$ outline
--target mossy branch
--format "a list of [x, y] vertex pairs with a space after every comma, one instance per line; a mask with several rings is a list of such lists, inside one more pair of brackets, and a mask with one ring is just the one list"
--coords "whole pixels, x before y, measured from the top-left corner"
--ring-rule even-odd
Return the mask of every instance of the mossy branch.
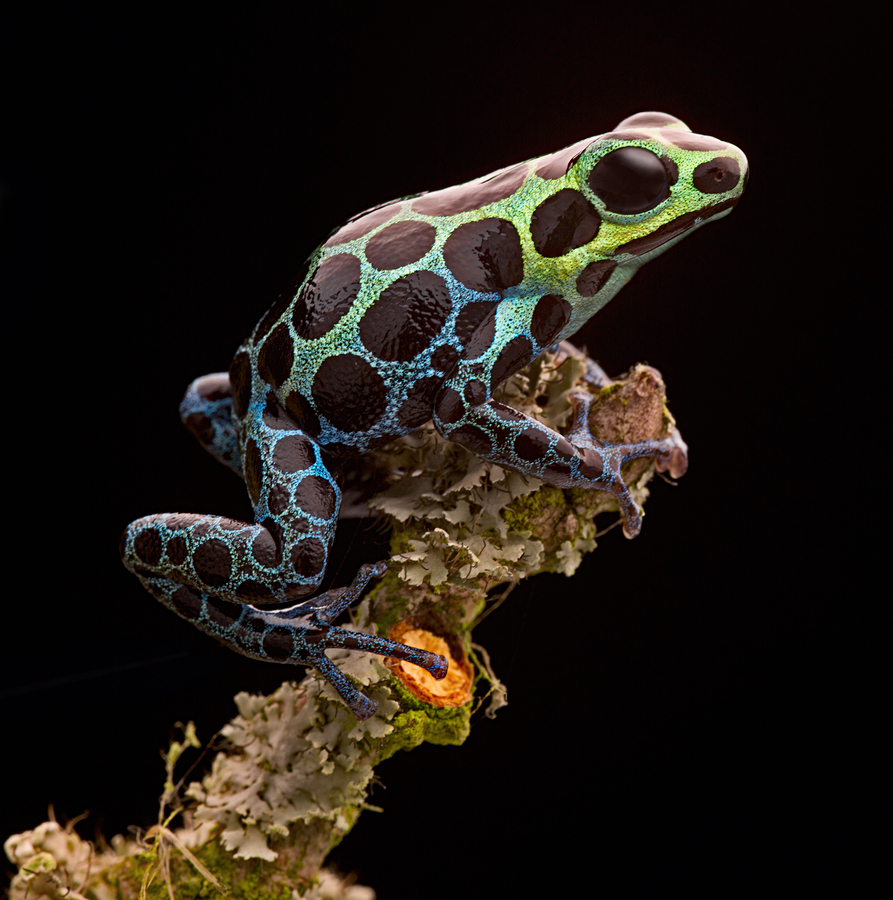
[[[423, 743], [460, 744], [468, 737], [472, 709], [488, 702], [488, 715], [506, 703], [506, 690], [491, 670], [485, 649], [471, 644], [475, 624], [521, 580], [543, 571], [573, 574], [585, 554], [596, 548], [596, 515], [617, 511], [613, 497], [605, 492], [557, 488], [481, 460], [459, 446], [443, 440], [430, 425], [372, 454], [370, 461], [382, 488], [368, 504], [392, 523], [392, 567], [355, 612], [352, 628], [377, 632], [448, 656], [451, 673], [440, 684], [416, 666], [347, 651], [330, 651], [331, 658], [379, 704], [376, 715], [361, 723], [350, 714], [329, 684], [310, 671], [300, 683], [286, 681], [271, 696], [236, 695], [238, 715], [220, 731], [226, 743], [202, 781], [190, 784], [179, 796], [173, 770], [185, 746], [198, 744], [190, 727], [165, 756], [167, 775], [158, 824], [139, 842], [116, 837], [102, 853], [53, 821], [6, 841], [7, 856], [19, 867], [9, 896], [67, 898], [206, 897], [225, 892], [240, 897], [371, 898], [371, 889], [345, 883], [321, 869], [327, 855], [352, 828], [364, 807], [375, 766], [397, 752]], [[568, 392], [583, 387], [595, 394], [589, 421], [594, 436], [611, 444], [666, 437], [674, 427], [659, 372], [643, 365], [608, 386], [587, 388], [581, 359], [545, 354], [502, 388], [498, 400], [563, 431], [571, 418]], [[655, 470], [653, 460], [639, 459], [624, 467], [625, 481], [641, 507]], [[181, 813], [180, 827], [172, 828], [172, 813]]]

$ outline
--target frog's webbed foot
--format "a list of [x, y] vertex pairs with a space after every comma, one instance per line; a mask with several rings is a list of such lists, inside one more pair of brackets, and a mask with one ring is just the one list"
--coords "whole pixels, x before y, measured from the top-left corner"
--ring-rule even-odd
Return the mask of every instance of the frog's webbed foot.
[[332, 589], [299, 604], [279, 614], [297, 618], [311, 613], [319, 622], [328, 624], [357, 601], [372, 578], [380, 578], [385, 572], [388, 566], [384, 560], [373, 564], [363, 564], [349, 586]]
[[[283, 638], [290, 638], [292, 643], [290, 658], [278, 661], [302, 663], [314, 666], [335, 688], [355, 715], [361, 719], [367, 718], [375, 712], [376, 704], [355, 687], [343, 673], [324, 654], [326, 648], [357, 650], [406, 661], [426, 669], [436, 680], [446, 676], [448, 664], [444, 657], [381, 637], [335, 627], [330, 624], [337, 616], [357, 601], [371, 579], [383, 575], [388, 564], [382, 561], [361, 566], [352, 583], [346, 587], [334, 589], [288, 609], [272, 610], [252, 610], [252, 616], [262, 618], [270, 627], [282, 633]], [[265, 654], [260, 658], [270, 658], [273, 654]]]
[[[354, 686], [346, 676], [325, 656], [324, 649], [350, 649], [403, 660], [426, 669], [435, 679], [442, 679], [447, 673], [447, 662], [443, 656], [370, 634], [338, 628], [330, 624], [335, 617], [357, 601], [371, 579], [385, 574], [387, 563], [363, 564], [350, 586], [331, 590], [317, 597], [285, 610], [252, 610], [252, 619], [262, 619], [268, 628], [281, 634], [286, 643], [291, 642], [289, 658], [273, 660], [312, 665], [330, 682], [358, 718], [365, 719], [373, 714], [378, 706]], [[260, 658], [270, 658], [273, 654], [265, 653]]]
[[688, 448], [677, 428], [667, 438], [660, 440], [648, 440], [625, 444], [608, 444], [593, 437], [589, 429], [588, 420], [593, 396], [586, 391], [573, 391], [568, 396], [574, 410], [574, 420], [566, 437], [582, 455], [585, 467], [601, 489], [608, 491], [614, 495], [624, 516], [623, 534], [628, 538], [633, 538], [640, 532], [642, 523], [641, 510], [630, 494], [621, 473], [621, 466], [628, 461], [644, 457], [654, 458], [659, 472], [669, 471], [672, 478], [682, 477], [688, 467]]

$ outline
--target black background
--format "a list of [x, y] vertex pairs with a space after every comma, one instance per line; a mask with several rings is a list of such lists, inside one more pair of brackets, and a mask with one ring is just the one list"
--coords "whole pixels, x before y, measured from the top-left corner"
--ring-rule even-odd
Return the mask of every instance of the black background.
[[[578, 338], [611, 374], [644, 360], [662, 370], [691, 456], [691, 469], [677, 488], [655, 481], [642, 535], [631, 542], [614, 529], [572, 579], [542, 575], [522, 587], [474, 633], [509, 689], [510, 704], [493, 722], [478, 716], [463, 748], [425, 746], [384, 763], [370, 800], [385, 813], [366, 813], [332, 859], [387, 897], [535, 890], [560, 897], [581, 879], [594, 888], [653, 874], [666, 884], [692, 884], [717, 874], [728, 885], [781, 872], [782, 883], [802, 884], [802, 871], [823, 871], [850, 796], [834, 757], [843, 703], [833, 663], [843, 647], [834, 622], [832, 538], [820, 517], [826, 486], [809, 473], [826, 369], [820, 365], [826, 300], [807, 281], [821, 264], [810, 238], [814, 178], [802, 145], [824, 99], [807, 47], [828, 39], [821, 21], [809, 38], [767, 16], [706, 9], [608, 10], [565, 4], [469, 13], [452, 6], [423, 20], [333, 7], [312, 20], [283, 12], [128, 12], [120, 19], [74, 14], [21, 27], [23, 62], [9, 87], [13, 125], [4, 142], [4, 234], [17, 313], [8, 319], [8, 486], [7, 588], [3, 632], [3, 729], [10, 758], [1, 801], [3, 836], [36, 826], [52, 802], [60, 820], [92, 811], [79, 830], [86, 837], [153, 824], [164, 775], [160, 755], [177, 721], [194, 720], [204, 741], [232, 716], [236, 691], [270, 692], [290, 673], [228, 653], [155, 603], [117, 561], [117, 540], [128, 520], [172, 510], [251, 516], [243, 484], [206, 455], [180, 426], [176, 405], [192, 377], [226, 368], [234, 350], [319, 241], [342, 219], [391, 197], [448, 186], [604, 131], [638, 110], [659, 109], [745, 150], [752, 169], [747, 194], [731, 216], [705, 228], [644, 269]], [[328, 579], [337, 586], [383, 552], [368, 524], [344, 523]]]

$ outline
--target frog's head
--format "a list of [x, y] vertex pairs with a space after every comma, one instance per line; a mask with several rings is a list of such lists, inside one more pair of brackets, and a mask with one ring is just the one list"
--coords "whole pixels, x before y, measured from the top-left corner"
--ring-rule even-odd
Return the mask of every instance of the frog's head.
[[614, 131], [595, 138], [569, 161], [567, 172], [597, 211], [602, 223], [593, 249], [604, 258], [633, 269], [657, 255], [704, 222], [726, 215], [741, 197], [748, 177], [747, 159], [739, 148], [714, 138], [695, 134], [678, 119], [662, 112], [643, 112], [623, 120]]

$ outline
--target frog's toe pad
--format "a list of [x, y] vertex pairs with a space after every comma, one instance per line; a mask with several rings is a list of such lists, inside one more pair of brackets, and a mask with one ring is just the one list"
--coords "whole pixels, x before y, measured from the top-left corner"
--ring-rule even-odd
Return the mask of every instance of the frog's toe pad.
[[637, 504], [633, 503], [625, 512], [622, 529], [625, 538], [632, 540], [639, 535], [641, 531], [642, 525], [641, 511]]
[[355, 700], [349, 707], [351, 711], [358, 720], [365, 720], [373, 716], [377, 709], [378, 704], [360, 692]]
[[442, 655], [436, 654], [431, 654], [431, 663], [426, 668], [435, 679], [440, 680], [446, 676], [448, 671], [448, 662]]
[[673, 444], [672, 449], [666, 454], [659, 456], [656, 461], [656, 467], [659, 472], [669, 471], [670, 477], [675, 479], [683, 476], [689, 468], [688, 445], [682, 438], [678, 429], [674, 429], [668, 440]]

